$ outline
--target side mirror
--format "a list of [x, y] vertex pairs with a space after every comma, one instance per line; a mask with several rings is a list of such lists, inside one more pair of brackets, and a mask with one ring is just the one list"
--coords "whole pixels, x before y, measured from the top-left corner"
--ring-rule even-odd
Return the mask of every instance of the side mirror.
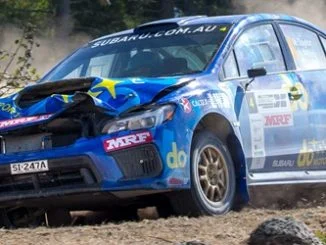
[[252, 68], [254, 69], [249, 69], [247, 72], [249, 78], [255, 78], [260, 76], [264, 76], [268, 73], [267, 72], [265, 68]]

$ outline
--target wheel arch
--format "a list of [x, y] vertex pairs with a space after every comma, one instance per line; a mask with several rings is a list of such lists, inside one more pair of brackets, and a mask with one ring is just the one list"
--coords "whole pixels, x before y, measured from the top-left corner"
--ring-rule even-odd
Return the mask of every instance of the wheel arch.
[[236, 186], [237, 190], [235, 204], [239, 204], [248, 202], [249, 197], [248, 195], [246, 179], [246, 162], [244, 152], [240, 140], [237, 135], [235, 130], [229, 121], [223, 115], [214, 112], [210, 112], [202, 117], [197, 124], [194, 129], [192, 140], [194, 139], [194, 135], [202, 130], [207, 130], [215, 134], [223, 143], [227, 148], [230, 154], [234, 164], [236, 175], [237, 181]]

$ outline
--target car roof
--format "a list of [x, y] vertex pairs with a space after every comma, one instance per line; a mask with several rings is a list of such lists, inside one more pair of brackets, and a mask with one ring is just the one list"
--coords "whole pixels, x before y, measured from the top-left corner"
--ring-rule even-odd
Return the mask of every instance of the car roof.
[[266, 20], [275, 20], [292, 21], [297, 22], [308, 25], [317, 29], [319, 29], [310, 23], [296, 17], [283, 14], [277, 14], [259, 13], [257, 14], [238, 15], [216, 16], [212, 16], [210, 17], [201, 15], [195, 16], [190, 16], [175, 18], [164, 19], [146, 23], [142, 24], [138, 26], [134, 29], [131, 29], [100, 37], [94, 40], [90, 41], [90, 43], [104, 39], [116, 36], [124, 35], [133, 34], [135, 29], [138, 28], [142, 27], [159, 25], [170, 24], [176, 24], [179, 26], [193, 25], [208, 24], [238, 24], [242, 23], [248, 24]]

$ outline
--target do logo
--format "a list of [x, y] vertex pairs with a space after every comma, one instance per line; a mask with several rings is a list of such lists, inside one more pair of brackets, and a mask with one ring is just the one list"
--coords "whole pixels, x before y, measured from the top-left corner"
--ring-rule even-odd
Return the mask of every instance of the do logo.
[[173, 142], [172, 145], [172, 151], [168, 153], [166, 159], [168, 167], [172, 169], [179, 168], [184, 168], [186, 164], [187, 158], [185, 151], [178, 151], [176, 142]]

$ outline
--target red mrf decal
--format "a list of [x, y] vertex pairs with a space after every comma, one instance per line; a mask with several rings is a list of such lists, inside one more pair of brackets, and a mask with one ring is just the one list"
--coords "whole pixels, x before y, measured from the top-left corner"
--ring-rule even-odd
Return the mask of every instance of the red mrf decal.
[[293, 118], [291, 113], [289, 113], [287, 114], [269, 115], [265, 116], [265, 127], [276, 127], [289, 126], [293, 125]]
[[23, 124], [35, 122], [42, 121], [48, 119], [53, 115], [51, 114], [44, 114], [46, 115], [41, 115], [28, 117], [24, 117], [20, 118], [7, 120], [1, 121], [0, 122], [0, 129], [9, 128], [15, 126], [23, 125]]
[[110, 152], [135, 146], [143, 144], [152, 142], [152, 136], [150, 132], [140, 132], [142, 133], [138, 133], [120, 137], [110, 139], [106, 140], [103, 142], [104, 148], [106, 152]]

